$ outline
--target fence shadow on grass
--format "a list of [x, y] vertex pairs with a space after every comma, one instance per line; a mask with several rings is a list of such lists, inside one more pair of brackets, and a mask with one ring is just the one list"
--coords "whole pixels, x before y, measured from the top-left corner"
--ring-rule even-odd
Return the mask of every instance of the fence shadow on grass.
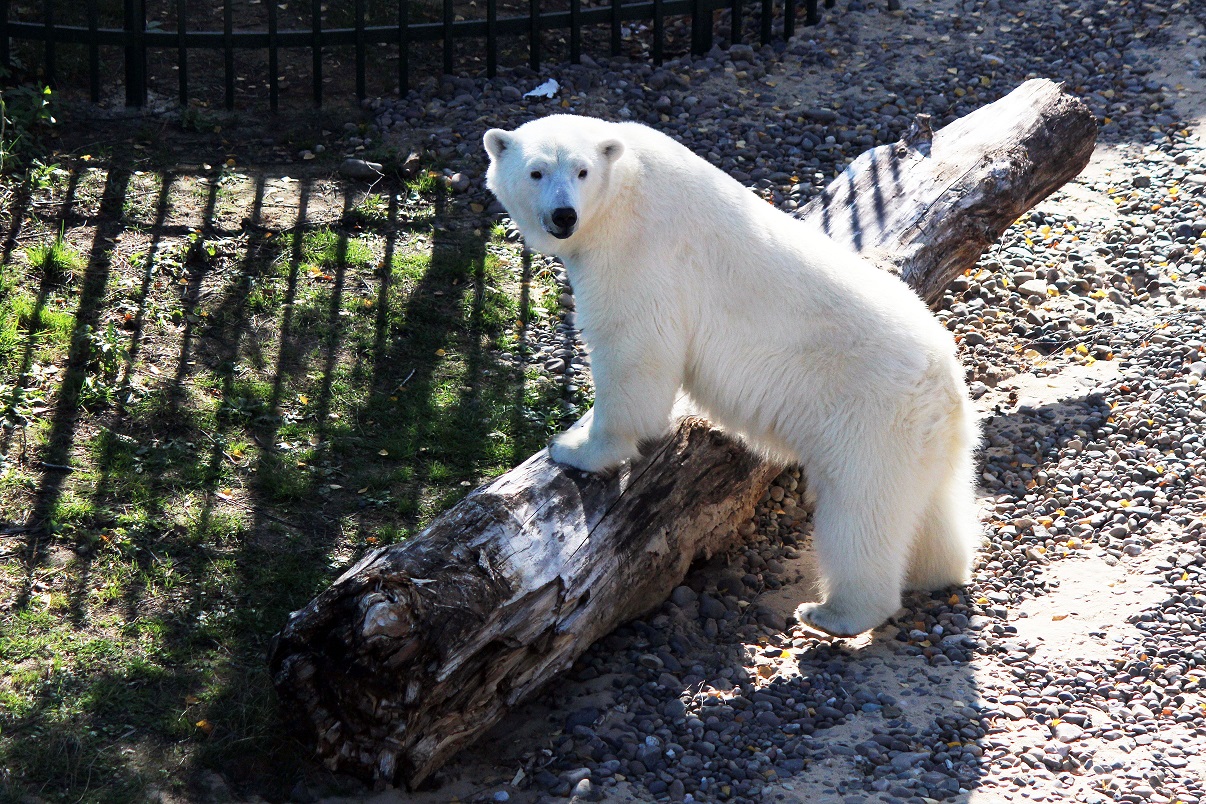
[[[219, 769], [240, 794], [287, 795], [299, 779], [319, 773], [281, 727], [263, 657], [269, 637], [345, 564], [374, 543], [401, 535], [475, 486], [482, 472], [509, 460], [489, 435], [504, 420], [511, 451], [534, 449], [544, 441], [543, 425], [512, 414], [499, 400], [524, 400], [524, 373], [494, 359], [494, 339], [508, 326], [527, 326], [527, 298], [518, 306], [498, 289], [505, 267], [487, 254], [485, 233], [461, 228], [461, 214], [443, 194], [421, 198], [405, 187], [390, 187], [384, 217], [366, 221], [358, 212], [363, 193], [343, 188], [334, 210], [311, 208], [331, 189], [312, 178], [294, 182], [297, 219], [282, 227], [263, 215], [269, 175], [253, 176], [248, 211], [238, 232], [217, 224], [227, 199], [217, 177], [165, 170], [141, 220], [130, 193], [131, 171], [91, 164], [107, 171], [98, 214], [81, 216], [69, 196], [60, 215], [69, 239], [96, 228], [78, 284], [74, 324], [96, 334], [116, 320], [121, 364], [108, 405], [80, 393], [97, 375], [95, 337], [74, 337], [66, 349], [66, 367], [47, 422], [31, 424], [32, 444], [25, 470], [35, 481], [11, 575], [21, 575], [5, 620], [11, 661], [37, 664], [49, 655], [48, 684], [24, 684], [19, 703], [1, 716], [0, 756], [13, 772], [2, 784], [5, 795], [28, 791], [129, 801], [155, 782], [122, 751], [184, 752], [189, 772], [172, 783], [189, 786], [207, 769]], [[6, 250], [14, 252], [29, 200], [15, 199]], [[31, 341], [15, 366], [18, 394], [39, 347]], [[177, 222], [180, 195], [198, 195], [190, 221]]]

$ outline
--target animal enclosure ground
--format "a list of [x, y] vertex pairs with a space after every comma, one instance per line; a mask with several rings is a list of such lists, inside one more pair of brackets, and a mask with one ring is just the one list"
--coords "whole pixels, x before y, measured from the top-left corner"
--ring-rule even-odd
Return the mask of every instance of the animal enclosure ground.
[[[959, 115], [1035, 73], [1061, 79], [1102, 113], [1104, 147], [1090, 172], [1012, 228], [976, 271], [953, 284], [945, 311], [992, 424], [984, 466], [994, 479], [984, 516], [992, 536], [976, 584], [957, 600], [911, 599], [908, 617], [855, 643], [824, 645], [777, 620], [810, 592], [806, 549], [773, 539], [806, 538], [806, 501], [792, 481], [769, 491], [747, 549], [691, 576], [697, 588], [600, 642], [568, 675], [449, 766], [439, 796], [533, 798], [570, 788], [567, 775], [586, 765], [612, 799], [650, 800], [666, 764], [645, 738], [682, 740], [717, 799], [817, 801], [940, 793], [949, 800], [1113, 800], [1151, 789], [1150, 801], [1202, 798], [1202, 609], [1206, 595], [1201, 530], [1082, 524], [1059, 499], [1072, 494], [1107, 511], [1201, 506], [1201, 464], [1169, 453], [1200, 434], [1202, 387], [1186, 367], [1202, 360], [1203, 216], [1203, 27], [1192, 3], [1083, 2], [1028, 4], [916, 0], [897, 15], [845, 11], [790, 46], [642, 73], [640, 62], [553, 71], [567, 88], [554, 104], [680, 126], [702, 152], [779, 203], [802, 201], [868, 144], [895, 138], [915, 110]], [[282, 730], [263, 661], [268, 639], [288, 615], [370, 546], [405, 537], [481, 480], [525, 458], [581, 406], [552, 278], [474, 208], [486, 194], [448, 195], [425, 173], [407, 185], [345, 186], [331, 179], [339, 157], [289, 162], [320, 142], [334, 153], [345, 120], [366, 134], [357, 117], [230, 119], [209, 106], [175, 115], [74, 126], [26, 186], [6, 178], [0, 222], [0, 447], [0, 800], [195, 800], [363, 791], [318, 769]], [[366, 151], [381, 162], [429, 145], [429, 168], [481, 169], [476, 135], [546, 111], [516, 97], [539, 82], [527, 74], [421, 92], [394, 109], [396, 150]], [[704, 769], [703, 737], [688, 734], [687, 712], [728, 732], [711, 747], [762, 762], [751, 780], [748, 760]], [[789, 726], [817, 727], [815, 742], [745, 718], [768, 707]], [[1061, 706], [1084, 734], [1057, 754]], [[624, 760], [616, 769], [592, 756], [601, 735]], [[676, 670], [663, 657], [686, 638], [692, 657]], [[1074, 366], [1090, 384], [1057, 388]], [[684, 686], [698, 661], [707, 691]], [[875, 728], [891, 745], [865, 747]]]

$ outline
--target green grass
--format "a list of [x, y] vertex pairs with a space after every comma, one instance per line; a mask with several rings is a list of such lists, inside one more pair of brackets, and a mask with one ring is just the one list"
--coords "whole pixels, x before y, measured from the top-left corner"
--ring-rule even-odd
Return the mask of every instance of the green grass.
[[[542, 271], [523, 289], [519, 248], [442, 196], [437, 179], [425, 173], [415, 181], [363, 198], [339, 224], [211, 236], [201, 225], [155, 229], [158, 176], [143, 176], [88, 264], [69, 243], [93, 242], [94, 231], [64, 229], [0, 268], [0, 391], [12, 427], [0, 432], [0, 520], [31, 527], [0, 556], [0, 769], [0, 802], [25, 800], [127, 802], [159, 789], [187, 799], [207, 771], [219, 771], [239, 796], [283, 800], [300, 778], [332, 792], [338, 789], [282, 726], [264, 658], [272, 633], [366, 549], [405, 540], [483, 481], [511, 468], [545, 443], [561, 416], [559, 388], [536, 370], [502, 359], [519, 350], [525, 328], [541, 324], [557, 306], [552, 279]], [[222, 186], [230, 208], [245, 206], [241, 181]], [[41, 471], [38, 460], [75, 471]]]
[[40, 243], [27, 249], [25, 253], [32, 270], [37, 274], [59, 280], [83, 268], [85, 261], [83, 255], [65, 240], [62, 230], [52, 241]]

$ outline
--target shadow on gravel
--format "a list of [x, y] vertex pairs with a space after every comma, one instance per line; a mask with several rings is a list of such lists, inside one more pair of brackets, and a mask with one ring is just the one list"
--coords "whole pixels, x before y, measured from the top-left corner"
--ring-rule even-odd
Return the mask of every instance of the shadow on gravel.
[[[772, 507], [760, 509], [761, 525], [779, 533], [767, 542], [694, 567], [684, 585], [656, 611], [624, 625], [592, 647], [550, 691], [553, 707], [534, 703], [514, 712], [483, 742], [490, 745], [536, 720], [563, 731], [552, 739], [548, 764], [531, 768], [537, 787], [560, 795], [570, 792], [566, 777], [585, 760], [628, 779], [643, 796], [692, 794], [696, 800], [761, 801], [843, 800], [843, 796], [876, 795], [968, 802], [986, 774], [987, 762], [1010, 748], [1000, 699], [982, 697], [977, 676], [982, 662], [1001, 667], [1007, 651], [1020, 649], [1005, 606], [1018, 603], [1006, 589], [1046, 590], [1039, 563], [1027, 557], [1027, 549], [1057, 550], [1059, 537], [1045, 530], [1025, 531], [1009, 549], [984, 553], [991, 581], [955, 589], [905, 595], [904, 612], [873, 633], [851, 640], [818, 640], [783, 620], [798, 603], [815, 598], [816, 567], [808, 543], [811, 526], [807, 518], [770, 518]], [[1041, 471], [1108, 433], [1110, 408], [1099, 393], [1069, 387], [1068, 398], [1045, 402], [1025, 400], [984, 419], [984, 492], [1023, 498]], [[1035, 520], [1051, 514], [1050, 526], [1059, 532], [1083, 515], [1070, 487], [1058, 510], [1036, 511]], [[1074, 770], [1083, 758], [1074, 752], [1044, 755], [1048, 771]], [[986, 649], [982, 635], [995, 634], [994, 647]]]

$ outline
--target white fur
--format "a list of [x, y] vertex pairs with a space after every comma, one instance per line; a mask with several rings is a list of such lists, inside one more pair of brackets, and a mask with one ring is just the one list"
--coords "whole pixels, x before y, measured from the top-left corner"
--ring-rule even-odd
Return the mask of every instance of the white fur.
[[[560, 435], [549, 448], [553, 460], [591, 472], [602, 472], [638, 455], [638, 444], [665, 432], [680, 385], [706, 414], [773, 458], [802, 464], [817, 498], [814, 540], [823, 577], [824, 603], [800, 606], [798, 617], [830, 633], [850, 636], [879, 625], [899, 608], [902, 588], [935, 589], [966, 581], [978, 536], [974, 512], [972, 454], [979, 436], [951, 336], [904, 283], [836, 244], [819, 231], [773, 208], [731, 178], [665, 135], [641, 125], [559, 115], [532, 121], [512, 132], [489, 131], [484, 142], [491, 159], [487, 181], [533, 249], [559, 257], [566, 266], [577, 301], [577, 322], [590, 349], [596, 394], [592, 421]], [[578, 212], [578, 228], [564, 240], [550, 235], [550, 211], [569, 205]]]

